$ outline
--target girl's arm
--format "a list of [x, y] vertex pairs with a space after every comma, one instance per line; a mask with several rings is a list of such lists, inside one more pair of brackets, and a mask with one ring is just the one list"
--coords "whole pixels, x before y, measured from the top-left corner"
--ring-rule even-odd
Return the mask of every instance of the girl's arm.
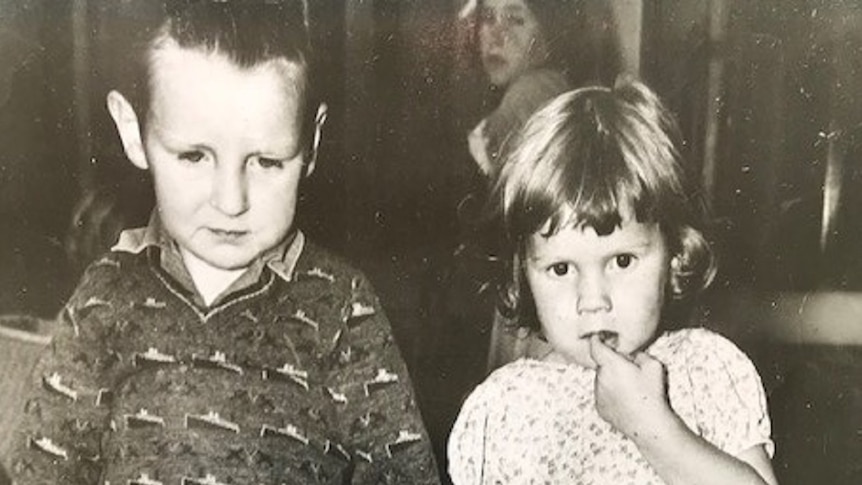
[[632, 361], [617, 353], [594, 336], [591, 340], [591, 353], [597, 365], [596, 390], [596, 408], [602, 417], [635, 443], [643, 455], [660, 476], [669, 484], [777, 484], [766, 451], [762, 445], [754, 446], [734, 456], [725, 453], [691, 431], [672, 409], [667, 399], [665, 369], [659, 361], [644, 353], [638, 353]]

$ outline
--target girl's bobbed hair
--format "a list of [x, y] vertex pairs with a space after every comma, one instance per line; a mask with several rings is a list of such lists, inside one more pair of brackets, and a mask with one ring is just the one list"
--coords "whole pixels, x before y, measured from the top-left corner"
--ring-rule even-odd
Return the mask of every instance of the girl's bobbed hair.
[[707, 217], [700, 188], [689, 175], [678, 150], [681, 138], [674, 117], [651, 90], [639, 82], [622, 80], [614, 88], [588, 87], [561, 94], [532, 116], [505, 157], [504, 164], [495, 183], [490, 201], [503, 228], [506, 242], [505, 271], [499, 288], [501, 312], [509, 316], [517, 316], [521, 325], [536, 327], [535, 313], [521, 267], [527, 239], [538, 231], [549, 237], [565, 226], [591, 227], [600, 235], [611, 234], [622, 222], [622, 213], [632, 213], [638, 222], [658, 224], [672, 257], [669, 284], [669, 303], [687, 302], [711, 283], [716, 271], [715, 256], [704, 234]]

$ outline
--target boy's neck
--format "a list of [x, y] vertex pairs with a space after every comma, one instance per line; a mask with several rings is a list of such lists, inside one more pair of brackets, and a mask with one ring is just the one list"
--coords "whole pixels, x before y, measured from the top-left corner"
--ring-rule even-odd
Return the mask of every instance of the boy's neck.
[[226, 270], [214, 267], [182, 248], [180, 248], [180, 253], [184, 264], [193, 282], [205, 305], [210, 306], [216, 299], [220, 295], [245, 272], [248, 268], [242, 268], [234, 270]]

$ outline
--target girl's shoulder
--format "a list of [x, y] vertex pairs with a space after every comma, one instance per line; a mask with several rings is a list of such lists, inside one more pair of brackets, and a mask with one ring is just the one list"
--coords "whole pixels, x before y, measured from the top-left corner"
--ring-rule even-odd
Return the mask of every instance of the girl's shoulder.
[[564, 74], [556, 70], [543, 68], [529, 71], [518, 77], [506, 90], [501, 105], [514, 104], [529, 104], [534, 112], [540, 105], [573, 88]]
[[714, 331], [704, 328], [687, 328], [664, 333], [650, 346], [649, 351], [653, 356], [663, 361], [667, 359], [672, 361], [681, 358], [698, 360], [707, 359], [733, 360], [740, 359], [748, 361], [748, 357], [729, 339]]
[[757, 369], [748, 356], [731, 341], [717, 333], [703, 328], [691, 328], [663, 334], [648, 350], [652, 355], [665, 364], [667, 371], [668, 392], [671, 404], [676, 412], [691, 429], [696, 430], [705, 439], [727, 453], [734, 455], [753, 446], [764, 445], [768, 453], [773, 453], [773, 445], [770, 439], [771, 427], [764, 389]]
[[537, 399], [544, 399], [550, 396], [571, 396], [592, 388], [593, 371], [579, 366], [547, 362], [529, 358], [521, 358], [496, 369], [480, 384], [475, 388], [470, 397], [474, 404], [485, 403], [493, 407], [505, 401], [510, 403], [521, 400], [531, 401]]
[[703, 328], [688, 328], [663, 334], [648, 350], [650, 354], [665, 364], [669, 373], [686, 374], [696, 382], [709, 382], [716, 385], [719, 381], [731, 386], [742, 385], [749, 382], [753, 385], [760, 386], [759, 374], [751, 360], [737, 345], [727, 338], [713, 331]]
[[492, 372], [485, 381], [488, 382], [494, 382], [507, 383], [512, 381], [529, 380], [537, 379], [542, 380], [571, 379], [580, 376], [588, 376], [592, 371], [586, 368], [580, 366], [555, 362], [551, 362], [529, 357], [522, 357], [499, 368]]

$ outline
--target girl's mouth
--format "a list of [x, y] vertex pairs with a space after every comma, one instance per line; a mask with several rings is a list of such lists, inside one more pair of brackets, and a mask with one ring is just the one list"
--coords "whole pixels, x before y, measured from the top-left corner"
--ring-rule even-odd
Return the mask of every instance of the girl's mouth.
[[596, 332], [591, 332], [584, 335], [583, 338], [590, 339], [594, 334], [598, 336], [599, 339], [602, 343], [615, 350], [619, 347], [619, 336], [618, 332], [607, 330], [600, 330]]
[[484, 62], [487, 67], [497, 69], [503, 67], [506, 63], [505, 59], [501, 56], [495, 55], [488, 55], [484, 57]]

